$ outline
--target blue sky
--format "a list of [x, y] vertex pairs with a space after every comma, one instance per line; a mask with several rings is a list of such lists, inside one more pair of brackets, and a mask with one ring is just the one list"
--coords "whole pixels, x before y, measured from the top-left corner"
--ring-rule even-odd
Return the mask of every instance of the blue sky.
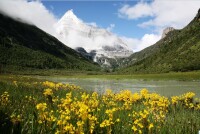
[[60, 2], [52, 1], [44, 1], [42, 2], [58, 19], [62, 17], [67, 10], [73, 9], [74, 14], [85, 22], [95, 22], [99, 27], [106, 28], [113, 24], [116, 26], [112, 29], [112, 32], [118, 34], [116, 35], [122, 36], [140, 38], [146, 33], [148, 33], [152, 32], [152, 30], [139, 27], [137, 25], [144, 21], [145, 21], [146, 18], [136, 19], [138, 20], [129, 20], [118, 17], [118, 11], [124, 4], [134, 5], [138, 3], [138, 1], [131, 1], [127, 2], [117, 1], [98, 1], [94, 2], [90, 1], [81, 1], [83, 2], [78, 1], [72, 2], [74, 1], [58, 1]]

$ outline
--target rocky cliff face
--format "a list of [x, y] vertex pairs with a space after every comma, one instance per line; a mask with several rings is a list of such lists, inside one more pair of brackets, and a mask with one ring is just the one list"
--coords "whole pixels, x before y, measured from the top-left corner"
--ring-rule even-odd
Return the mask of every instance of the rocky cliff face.
[[93, 56], [89, 53], [87, 53], [87, 52], [84, 48], [80, 47], [76, 47], [78, 48], [75, 48], [75, 50], [86, 58], [90, 60], [93, 60]]
[[172, 27], [168, 27], [164, 29], [162, 35], [162, 39], [165, 38], [168, 33], [174, 30], [176, 30]]

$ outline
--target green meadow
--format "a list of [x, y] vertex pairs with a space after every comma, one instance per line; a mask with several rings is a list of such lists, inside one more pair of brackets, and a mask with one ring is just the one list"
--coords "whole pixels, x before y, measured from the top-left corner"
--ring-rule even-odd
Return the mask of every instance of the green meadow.
[[[198, 133], [200, 126], [200, 98], [196, 98], [194, 93], [190, 92], [177, 96], [165, 97], [155, 93], [151, 93], [146, 89], [142, 89], [137, 92], [132, 92], [129, 90], [124, 90], [114, 94], [111, 89], [102, 94], [96, 92], [88, 91], [76, 85], [57, 83], [43, 80], [39, 80], [30, 76], [23, 76], [5, 75], [0, 77], [0, 132], [5, 133], [61, 133], [59, 134], [67, 133], [73, 133], [77, 134], [82, 133], [137, 133], [149, 134], [158, 133], [162, 134], [165, 133]], [[107, 79], [112, 77], [116, 78], [119, 76], [108, 75]]]

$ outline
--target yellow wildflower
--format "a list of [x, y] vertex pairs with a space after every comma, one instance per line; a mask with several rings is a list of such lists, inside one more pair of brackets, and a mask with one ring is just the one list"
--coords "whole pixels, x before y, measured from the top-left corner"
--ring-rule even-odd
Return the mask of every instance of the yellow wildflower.
[[52, 89], [48, 88], [44, 90], [43, 94], [46, 96], [48, 96], [49, 94], [49, 96], [53, 95], [53, 93]]
[[43, 111], [47, 108], [47, 104], [45, 103], [40, 103], [36, 105], [36, 108], [39, 110]]
[[154, 127], [153, 123], [151, 123], [148, 128], [149, 130]]
[[135, 125], [131, 128], [135, 131], [133, 132], [137, 131], [137, 127]]

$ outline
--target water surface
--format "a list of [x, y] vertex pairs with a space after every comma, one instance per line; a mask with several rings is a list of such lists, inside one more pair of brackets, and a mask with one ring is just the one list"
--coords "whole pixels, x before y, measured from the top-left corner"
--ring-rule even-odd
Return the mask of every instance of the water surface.
[[148, 81], [137, 79], [124, 79], [120, 80], [112, 79], [92, 78], [73, 78], [55, 77], [38, 77], [44, 79], [51, 81], [57, 82], [74, 84], [79, 86], [85, 89], [95, 91], [100, 93], [104, 93], [106, 89], [112, 89], [114, 93], [115, 92], [119, 92], [121, 90], [128, 89], [132, 91], [132, 92], [136, 92], [144, 88], [146, 88], [151, 92], [155, 92], [165, 96], [169, 96], [178, 95], [188, 92], [195, 92], [197, 97], [200, 97], [200, 82], [198, 81], [177, 81], [173, 80], [163, 81], [156, 81], [146, 80]]

